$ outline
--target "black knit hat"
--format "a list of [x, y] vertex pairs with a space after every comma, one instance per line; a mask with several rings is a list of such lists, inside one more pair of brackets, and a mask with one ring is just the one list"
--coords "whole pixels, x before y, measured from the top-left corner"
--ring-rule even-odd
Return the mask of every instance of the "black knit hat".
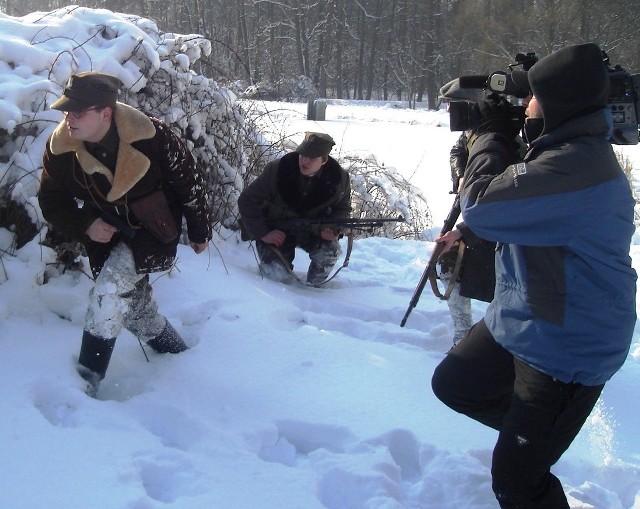
[[101, 73], [92, 71], [88, 71], [72, 75], [69, 79], [63, 91], [63, 95], [52, 104], [51, 108], [62, 111], [81, 111], [94, 106], [109, 106], [114, 107], [117, 100], [120, 87], [124, 84], [116, 77]]
[[606, 107], [609, 90], [609, 77], [603, 58], [602, 50], [593, 42], [563, 48], [539, 60], [528, 72], [519, 70], [513, 71], [512, 78], [515, 83], [524, 88], [529, 87], [538, 101], [542, 111], [545, 125], [543, 133], [549, 132], [562, 123], [577, 116]]
[[328, 155], [335, 144], [334, 140], [328, 134], [317, 132], [306, 132], [303, 142], [297, 147], [296, 152], [301, 155], [312, 158]]

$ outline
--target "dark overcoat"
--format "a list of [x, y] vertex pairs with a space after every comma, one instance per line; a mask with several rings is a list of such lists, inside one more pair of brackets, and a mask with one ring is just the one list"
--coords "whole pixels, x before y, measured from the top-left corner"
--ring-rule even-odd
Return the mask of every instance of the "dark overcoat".
[[274, 229], [274, 224], [277, 220], [297, 217], [308, 218], [343, 218], [349, 216], [351, 209], [351, 191], [349, 174], [340, 166], [336, 160], [330, 157], [318, 174], [312, 177], [306, 177], [301, 174], [298, 162], [298, 152], [292, 152], [267, 164], [262, 174], [241, 192], [238, 204], [246, 234], [252, 239], [259, 239]]

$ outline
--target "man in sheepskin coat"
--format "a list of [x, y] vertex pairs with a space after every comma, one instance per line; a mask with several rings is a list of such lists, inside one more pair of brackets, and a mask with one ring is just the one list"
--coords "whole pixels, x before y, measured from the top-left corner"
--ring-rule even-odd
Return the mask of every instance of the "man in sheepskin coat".
[[43, 160], [43, 170], [38, 198], [45, 219], [59, 231], [84, 243], [96, 283], [90, 293], [77, 369], [88, 384], [87, 393], [95, 397], [100, 381], [104, 378], [118, 334], [124, 327], [159, 353], [179, 353], [187, 348], [179, 334], [158, 310], [152, 294], [148, 273], [167, 270], [174, 264], [183, 215], [186, 221], [190, 243], [196, 254], [204, 251], [211, 236], [211, 223], [203, 179], [196, 170], [194, 159], [180, 139], [164, 123], [116, 100], [122, 83], [115, 77], [96, 72], [83, 72], [71, 76], [62, 95], [51, 107], [64, 112], [65, 117], [48, 140]]

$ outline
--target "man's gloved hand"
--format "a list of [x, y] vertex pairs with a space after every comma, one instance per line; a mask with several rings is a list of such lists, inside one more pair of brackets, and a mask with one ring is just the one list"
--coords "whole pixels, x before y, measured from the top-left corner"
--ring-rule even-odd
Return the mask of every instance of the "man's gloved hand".
[[508, 138], [515, 138], [523, 127], [524, 123], [524, 108], [511, 105], [505, 97], [495, 94], [491, 94], [484, 100], [478, 102], [472, 106], [472, 111], [478, 121], [478, 125], [474, 130], [478, 135], [492, 132], [502, 134]]

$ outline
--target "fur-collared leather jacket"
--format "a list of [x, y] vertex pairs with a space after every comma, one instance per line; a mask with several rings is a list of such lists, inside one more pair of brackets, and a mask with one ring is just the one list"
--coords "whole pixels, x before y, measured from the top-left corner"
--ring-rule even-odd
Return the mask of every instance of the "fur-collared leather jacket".
[[[90, 154], [84, 142], [70, 138], [64, 121], [59, 125], [48, 140], [43, 160], [43, 169], [38, 199], [45, 219], [59, 231], [85, 245], [94, 276], [99, 273], [113, 246], [122, 240], [132, 249], [138, 273], [168, 270], [174, 262], [178, 240], [165, 244], [156, 239], [150, 232], [143, 228], [129, 209], [128, 204], [159, 189], [163, 189], [176, 224], [180, 231], [183, 215], [186, 220], [189, 240], [195, 243], [203, 243], [211, 238], [211, 222], [203, 177], [197, 172], [193, 158], [184, 144], [166, 124], [148, 116], [123, 103], [117, 103], [113, 113], [119, 139], [117, 162], [113, 172]], [[107, 245], [91, 241], [85, 232], [94, 221], [106, 213], [113, 214], [137, 228], [132, 239], [118, 232]]]
[[262, 174], [241, 192], [238, 204], [244, 228], [251, 239], [259, 239], [274, 229], [272, 225], [275, 220], [297, 217], [310, 218], [341, 218], [348, 217], [351, 211], [351, 192], [349, 175], [331, 156], [319, 173], [312, 177], [306, 177], [300, 173], [297, 152], [293, 152], [267, 164]]

